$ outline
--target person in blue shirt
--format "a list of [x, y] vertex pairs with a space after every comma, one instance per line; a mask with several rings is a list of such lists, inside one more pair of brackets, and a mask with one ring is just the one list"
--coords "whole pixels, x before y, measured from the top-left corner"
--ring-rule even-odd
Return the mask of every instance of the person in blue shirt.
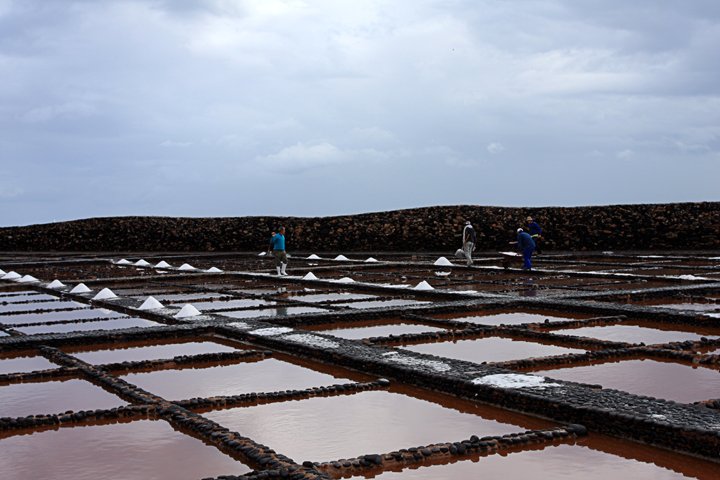
[[529, 233], [525, 232], [522, 228], [517, 228], [517, 235], [517, 244], [519, 249], [522, 253], [523, 257], [523, 270], [531, 271], [532, 266], [531, 260], [532, 254], [535, 249], [535, 243], [533, 239]]
[[287, 262], [287, 255], [285, 249], [285, 229], [282, 225], [271, 239], [272, 250], [275, 257], [275, 262], [278, 276], [284, 276], [288, 275], [286, 272]]
[[526, 219], [527, 224], [528, 232], [535, 242], [535, 251], [537, 254], [541, 254], [540, 244], [542, 239], [542, 229], [538, 223], [529, 215]]

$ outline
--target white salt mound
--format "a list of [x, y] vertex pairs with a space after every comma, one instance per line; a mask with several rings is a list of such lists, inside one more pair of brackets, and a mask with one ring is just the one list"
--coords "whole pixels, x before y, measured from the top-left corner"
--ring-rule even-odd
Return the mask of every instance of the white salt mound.
[[334, 258], [334, 260], [341, 261], [348, 261], [349, 259], [343, 255], [341, 254]]
[[452, 266], [453, 264], [445, 257], [439, 257], [434, 263], [435, 266]]
[[348, 277], [344, 277], [338, 280], [337, 279], [337, 283], [354, 283], [354, 281], [352, 278]]
[[508, 251], [504, 252], [498, 252], [502, 255], [507, 256], [518, 256], [520, 255], [516, 252]]
[[212, 267], [208, 269], [207, 268], [206, 272], [211, 273], [220, 273], [224, 272], [220, 269], [216, 267]]
[[303, 278], [303, 280], [318, 280], [318, 276], [317, 278], [312, 272], [308, 272]]
[[26, 275], [21, 278], [17, 280], [20, 283], [27, 283], [38, 282], [40, 281], [36, 278], [30, 275]]
[[116, 264], [121, 265], [131, 265], [132, 263], [126, 259], [122, 259], [116, 262]]
[[171, 267], [171, 265], [165, 261], [161, 261], [154, 266], [157, 268], [167, 268]]
[[80, 283], [70, 290], [70, 293], [86, 293], [92, 291], [92, 290], [87, 287], [84, 283]]
[[93, 297], [93, 300], [101, 300], [113, 298], [117, 298], [117, 295], [108, 288], [104, 288]]
[[441, 277], [448, 276], [452, 273], [450, 272], [441, 271], [438, 271], [434, 272], [435, 275]]
[[164, 308], [164, 307], [158, 300], [151, 296], [149, 296], [142, 304], [138, 309], [141, 310], [152, 310]]
[[7, 273], [1, 269], [0, 270], [0, 276], [3, 276]]
[[151, 266], [151, 264], [143, 259], [141, 259], [134, 263], [135, 266], [143, 267], [147, 267]]
[[368, 257], [365, 261], [367, 263], [377, 263], [378, 261], [378, 260], [372, 257]]
[[311, 254], [311, 255], [307, 257], [307, 260], [318, 260], [322, 258], [315, 254]]
[[260, 256], [266, 256], [267, 254], [268, 253], [264, 251], [262, 252], [261, 252], [257, 255]]
[[182, 308], [178, 313], [173, 316], [176, 318], [186, 318], [200, 315], [201, 313], [197, 308], [190, 304], [185, 304]]
[[62, 288], [65, 287], [65, 284], [56, 279], [54, 281], [47, 285], [47, 288], [56, 289]]
[[426, 281], [421, 281], [421, 282], [413, 288], [416, 290], [421, 290], [425, 291], [430, 290], [434, 290], [434, 288]]
[[196, 268], [187, 263], [185, 263], [178, 268], [178, 269], [183, 271], [194, 270]]
[[22, 278], [22, 275], [21, 275], [14, 271], [4, 274], [2, 278], [4, 280], [16, 280]]

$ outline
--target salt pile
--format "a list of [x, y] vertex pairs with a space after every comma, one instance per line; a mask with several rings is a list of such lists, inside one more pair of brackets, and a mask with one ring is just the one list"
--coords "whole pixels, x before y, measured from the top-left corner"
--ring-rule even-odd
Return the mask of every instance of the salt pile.
[[378, 260], [372, 257], [368, 257], [365, 261], [367, 263], [377, 263], [378, 261]]
[[194, 267], [187, 263], [185, 263], [179, 267], [178, 270], [186, 271], [191, 270], [195, 270], [195, 267]]
[[354, 283], [354, 279], [348, 277], [344, 277], [335, 281], [338, 283]]
[[318, 260], [322, 258], [315, 254], [311, 254], [311, 255], [307, 257], [307, 260]]
[[5, 272], [4, 272], [1, 268], [0, 271], [0, 276], [3, 276], [7, 273]]
[[445, 257], [439, 257], [434, 263], [435, 266], [453, 266], [453, 264]]
[[318, 276], [317, 278], [312, 272], [309, 272], [301, 279], [306, 280], [318, 280]]
[[220, 269], [216, 267], [212, 267], [208, 269], [207, 268], [206, 272], [211, 273], [220, 273], [224, 272]]
[[334, 260], [339, 261], [348, 261], [349, 259], [343, 255], [341, 254], [334, 258]]
[[86, 293], [91, 291], [84, 283], [80, 283], [70, 290], [70, 293]]
[[104, 288], [93, 297], [93, 300], [101, 300], [113, 298], [117, 298], [117, 295], [108, 288]]
[[16, 280], [22, 278], [22, 276], [16, 272], [15, 271], [11, 271], [11, 272], [5, 274], [1, 279], [4, 280]]
[[185, 304], [182, 308], [178, 313], [173, 316], [176, 318], [186, 318], [200, 315], [202, 313], [196, 308], [190, 304]]
[[268, 253], [264, 251], [262, 252], [261, 252], [257, 255], [260, 256], [266, 256], [267, 254]]
[[426, 281], [421, 281], [418, 285], [414, 287], [414, 290], [426, 291], [429, 290], [434, 290], [434, 288]]
[[132, 263], [126, 259], [122, 259], [116, 262], [117, 265], [132, 265]]
[[143, 259], [141, 259], [134, 263], [135, 266], [143, 267], [147, 267], [151, 266], [151, 264]]
[[155, 268], [167, 268], [171, 267], [171, 265], [165, 261], [161, 261], [155, 265]]
[[158, 300], [151, 296], [149, 296], [142, 304], [138, 309], [141, 310], [152, 310], [164, 308], [164, 307]]
[[54, 281], [47, 285], [47, 288], [56, 289], [62, 288], [65, 287], [65, 284], [56, 279]]
[[27, 283], [38, 282], [40, 281], [36, 278], [30, 275], [26, 275], [21, 278], [17, 280], [17, 282], [22, 283]]
[[434, 274], [441, 277], [448, 276], [452, 273], [451, 272], [439, 271], [435, 271]]

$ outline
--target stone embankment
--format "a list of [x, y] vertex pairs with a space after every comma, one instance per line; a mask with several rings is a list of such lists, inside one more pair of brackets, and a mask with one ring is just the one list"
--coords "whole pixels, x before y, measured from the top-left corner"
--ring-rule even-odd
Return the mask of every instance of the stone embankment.
[[271, 231], [279, 225], [286, 225], [289, 251], [447, 251], [459, 248], [462, 228], [466, 220], [472, 221], [476, 228], [480, 250], [494, 250], [507, 247], [517, 228], [523, 226], [526, 215], [532, 215], [545, 230], [545, 248], [578, 251], [625, 250], [683, 250], [720, 248], [720, 202], [630, 205], [583, 207], [514, 208], [474, 206], [445, 206], [331, 217], [244, 217], [212, 218], [122, 217], [96, 218], [40, 225], [0, 228], [0, 251], [253, 251], [265, 249]]

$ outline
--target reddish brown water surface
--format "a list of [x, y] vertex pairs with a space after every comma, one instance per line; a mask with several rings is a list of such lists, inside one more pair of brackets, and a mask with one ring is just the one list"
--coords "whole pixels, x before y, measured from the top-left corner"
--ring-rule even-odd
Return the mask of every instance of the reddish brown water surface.
[[718, 398], [720, 391], [720, 372], [706, 368], [651, 360], [626, 360], [621, 361], [574, 367], [537, 371], [532, 373], [562, 380], [595, 384], [599, 384], [606, 388], [616, 389], [639, 395], [643, 395], [686, 403]]
[[192, 480], [229, 474], [238, 475], [251, 471], [245, 465], [197, 439], [174, 430], [168, 423], [158, 420], [138, 420], [134, 422], [59, 429], [37, 432], [27, 435], [18, 435], [0, 439], [0, 462], [3, 480], [20, 480], [46, 478], [56, 480], [78, 480], [183, 479]]
[[28, 323], [51, 322], [55, 321], [74, 320], [97, 318], [117, 318], [125, 315], [116, 312], [104, 309], [84, 308], [79, 308], [74, 310], [37, 313], [27, 313], [15, 315], [10, 315], [0, 316], [0, 323], [7, 325], [14, 325]]
[[275, 308], [255, 310], [246, 310], [223, 312], [220, 313], [221, 315], [236, 318], [272, 317], [282, 317], [292, 315], [307, 313], [317, 313], [328, 312], [325, 309], [312, 307], [291, 307], [279, 306]]
[[257, 362], [240, 363], [235, 365], [185, 370], [171, 370], [131, 374], [121, 377], [129, 382], [137, 385], [144, 389], [169, 400], [178, 400], [198, 397], [225, 396], [256, 392], [267, 392], [294, 389], [302, 389], [318, 386], [349, 382], [348, 378], [340, 378], [276, 359], [270, 358]]
[[599, 326], [557, 330], [552, 333], [560, 335], [570, 335], [594, 338], [602, 340], [633, 343], [658, 344], [673, 342], [700, 340], [703, 336], [708, 336], [700, 333], [671, 330], [663, 330], [633, 325], [612, 325], [608, 326]]
[[294, 300], [298, 300], [306, 302], [323, 302], [341, 300], [360, 300], [376, 298], [376, 295], [345, 292], [338, 292], [336, 293], [323, 293], [295, 295], [296, 296], [289, 297]]
[[[202, 311], [217, 309], [242, 308], [266, 305], [275, 305], [275, 302], [271, 302], [259, 299], [234, 299], [230, 300], [217, 300], [193, 302], [191, 304]], [[174, 305], [181, 307], [183, 303], [179, 303]]]
[[549, 446], [543, 449], [514, 452], [507, 455], [491, 455], [484, 457], [472, 457], [466, 460], [450, 464], [426, 466], [415, 469], [407, 469], [400, 472], [387, 472], [365, 477], [380, 480], [408, 480], [506, 479], [511, 480], [532, 479], [565, 480], [619, 480], [623, 479], [644, 480], [676, 480], [694, 478], [702, 480], [717, 480], [718, 465], [710, 462], [692, 459], [688, 457], [676, 458], [669, 465], [661, 460], [655, 464], [657, 458], [665, 456], [683, 457], [659, 451], [653, 452], [655, 456], [651, 459], [638, 459], [625, 457], [638, 447], [630, 446], [629, 451], [617, 454], [605, 452], [580, 443], [574, 445], [562, 444]]
[[340, 304], [336, 306], [346, 306], [355, 309], [375, 308], [384, 307], [394, 307], [414, 305], [428, 304], [432, 302], [407, 299], [390, 299], [392, 300], [364, 301], [352, 302]]
[[570, 314], [564, 315], [557, 312], [548, 313], [538, 312], [505, 312], [501, 313], [487, 312], [474, 312], [470, 313], [434, 316], [438, 318], [450, 319], [465, 322], [488, 325], [499, 325], [503, 324], [512, 325], [528, 323], [544, 323], [546, 320], [550, 322], [571, 320], [591, 317], [588, 315], [576, 315]]
[[159, 345], [152, 345], [128, 347], [122, 347], [118, 346], [112, 349], [89, 351], [79, 351], [75, 350], [71, 354], [79, 359], [92, 364], [117, 363], [115, 362], [167, 359], [183, 355], [192, 355], [208, 353], [225, 352], [235, 351], [236, 349], [228, 346], [213, 342], [205, 341], [203, 342], [171, 343]]
[[56, 299], [55, 300], [27, 303], [9, 303], [5, 305], [0, 304], [0, 313], [10, 312], [31, 311], [42, 309], [78, 308], [83, 308], [86, 306], [77, 302], [67, 301], [60, 301]]
[[318, 398], [205, 413], [207, 417], [227, 427], [273, 448], [297, 461], [328, 461], [371, 453], [384, 453], [399, 449], [446, 441], [460, 441], [474, 434], [479, 436], [505, 434], [532, 428], [544, 428], [552, 424], [489, 407], [436, 395], [407, 395], [413, 390], [405, 389], [400, 391], [373, 391], [344, 396]]
[[50, 369], [60, 367], [43, 357], [35, 354], [23, 355], [8, 355], [4, 354], [0, 356], [0, 374], [7, 374], [12, 373], [27, 372]]
[[402, 348], [410, 351], [478, 363], [487, 362], [499, 362], [538, 357], [542, 357], [574, 353], [585, 353], [584, 350], [547, 345], [539, 343], [496, 337], [448, 342], [431, 343], [418, 345], [403, 346]]
[[395, 335], [440, 331], [444, 329], [419, 324], [406, 323], [401, 321], [376, 320], [365, 322], [353, 322], [352, 326], [344, 325], [316, 325], [307, 329], [319, 331], [319, 333], [323, 333], [347, 339], [357, 339]]
[[72, 410], [107, 409], [126, 404], [123, 400], [84, 380], [71, 379], [63, 381], [52, 381], [37, 383], [16, 384], [0, 386], [0, 417], [10, 417], [25, 416], [35, 414], [52, 414]]
[[140, 327], [161, 326], [162, 324], [139, 318], [118, 318], [104, 321], [97, 321], [81, 323], [55, 324], [24, 327], [17, 328], [17, 330], [29, 335], [43, 333], [61, 333], [81, 331], [102, 330], [109, 330]]
[[17, 292], [5, 293], [0, 293], [0, 302], [35, 301], [45, 301], [56, 300], [58, 297], [46, 294], [41, 294], [34, 291], [15, 291]]

